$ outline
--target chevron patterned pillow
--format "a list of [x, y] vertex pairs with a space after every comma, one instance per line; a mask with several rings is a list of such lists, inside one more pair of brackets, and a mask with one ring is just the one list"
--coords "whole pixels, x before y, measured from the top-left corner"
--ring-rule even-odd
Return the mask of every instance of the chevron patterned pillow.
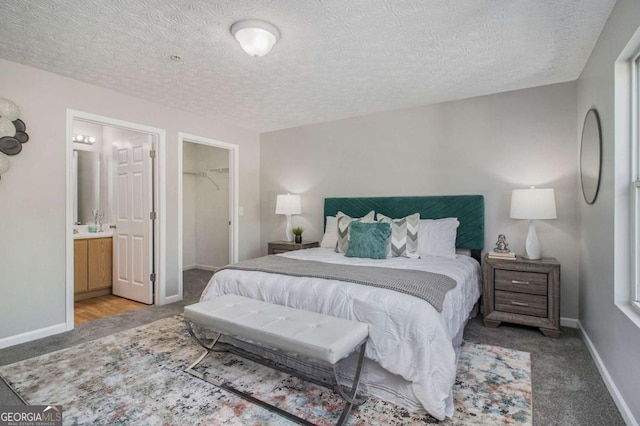
[[349, 238], [349, 224], [353, 221], [357, 221], [365, 223], [369, 223], [374, 222], [375, 215], [375, 211], [371, 211], [364, 216], [365, 217], [355, 219], [347, 215], [342, 212], [337, 212], [338, 239], [335, 251], [339, 253], [344, 253], [348, 250]]
[[416, 213], [400, 219], [392, 219], [378, 212], [377, 217], [377, 222], [391, 223], [391, 234], [387, 251], [387, 257], [398, 257], [419, 258], [418, 247], [418, 232], [420, 221], [420, 214]]

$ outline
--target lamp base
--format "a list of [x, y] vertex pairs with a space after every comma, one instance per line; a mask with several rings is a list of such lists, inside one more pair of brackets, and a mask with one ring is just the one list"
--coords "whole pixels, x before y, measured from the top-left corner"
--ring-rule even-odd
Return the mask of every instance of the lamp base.
[[291, 242], [293, 241], [292, 225], [291, 220], [291, 215], [287, 213], [286, 218], [285, 233], [285, 237], [284, 241]]
[[529, 226], [527, 235], [525, 243], [525, 252], [523, 258], [530, 260], [539, 260], [541, 257], [541, 250], [540, 245], [535, 228], [534, 220], [529, 220]]

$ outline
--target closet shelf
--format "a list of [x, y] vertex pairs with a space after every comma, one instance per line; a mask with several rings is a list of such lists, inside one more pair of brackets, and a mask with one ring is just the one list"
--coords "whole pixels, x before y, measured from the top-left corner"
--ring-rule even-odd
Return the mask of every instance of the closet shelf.
[[210, 173], [219, 174], [229, 174], [229, 168], [209, 168], [202, 172], [183, 171], [183, 175], [194, 175], [197, 177], [205, 177], [209, 180], [215, 185], [217, 190], [220, 189], [219, 185], [211, 178]]

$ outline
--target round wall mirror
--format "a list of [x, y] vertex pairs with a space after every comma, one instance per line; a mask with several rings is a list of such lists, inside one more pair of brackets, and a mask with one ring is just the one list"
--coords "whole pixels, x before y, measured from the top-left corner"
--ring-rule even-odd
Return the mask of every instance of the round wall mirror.
[[598, 194], [601, 176], [602, 146], [602, 142], [599, 116], [596, 109], [590, 109], [586, 115], [583, 127], [580, 154], [580, 176], [583, 195], [586, 203], [590, 205], [594, 203]]

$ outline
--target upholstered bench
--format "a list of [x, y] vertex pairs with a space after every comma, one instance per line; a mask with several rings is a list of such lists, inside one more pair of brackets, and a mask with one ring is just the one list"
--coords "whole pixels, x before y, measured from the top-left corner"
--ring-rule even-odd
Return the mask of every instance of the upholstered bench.
[[[359, 357], [353, 383], [349, 391], [345, 392], [340, 384], [336, 382], [338, 393], [347, 401], [337, 424], [342, 425], [346, 420], [352, 407], [357, 404], [356, 399], [368, 336], [368, 325], [359, 322], [273, 304], [241, 296], [229, 294], [185, 307], [184, 318], [189, 332], [194, 339], [207, 350], [203, 355], [190, 366], [185, 371], [298, 423], [311, 424], [305, 420], [234, 388], [228, 383], [220, 383], [205, 376], [194, 369], [211, 351], [222, 335], [230, 336], [243, 341], [332, 367], [337, 382], [336, 364], [359, 348]], [[194, 332], [192, 324], [217, 333], [210, 344], [206, 344]]]

